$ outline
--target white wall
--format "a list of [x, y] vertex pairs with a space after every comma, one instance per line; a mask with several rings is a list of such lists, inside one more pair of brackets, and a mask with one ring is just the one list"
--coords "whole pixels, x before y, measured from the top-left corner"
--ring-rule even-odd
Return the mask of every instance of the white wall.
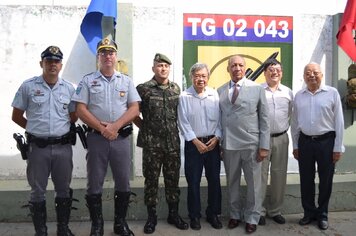
[[[82, 19], [90, 0], [0, 0], [0, 73], [2, 78], [0, 80], [1, 105], [0, 120], [0, 178], [25, 178], [25, 163], [21, 159], [12, 137], [12, 133], [24, 131], [11, 121], [11, 103], [16, 90], [23, 80], [42, 72], [39, 66], [40, 54], [49, 44], [58, 45], [64, 53], [64, 66], [62, 72], [65, 78], [75, 83], [85, 74], [95, 69], [95, 58], [88, 50], [79, 30]], [[302, 71], [305, 64], [311, 61], [316, 61], [326, 66], [326, 83], [330, 83], [332, 55], [332, 26], [331, 15], [344, 11], [346, 0], [320, 0], [310, 1], [307, 5], [296, 2], [277, 0], [272, 2], [259, 0], [244, 1], [240, 0], [202, 1], [160, 1], [128, 0], [123, 2], [133, 3], [133, 69], [132, 73], [135, 84], [148, 80], [152, 75], [151, 67], [153, 56], [156, 52], [161, 52], [166, 54], [174, 60], [172, 79], [180, 83], [181, 78], [181, 70], [174, 68], [182, 68], [182, 13], [221, 13], [263, 15], [285, 15], [294, 16], [293, 88], [302, 88]], [[74, 150], [74, 177], [85, 177], [85, 163], [81, 146], [77, 145]], [[136, 159], [136, 174], [141, 174], [140, 155]], [[296, 171], [296, 163], [291, 158], [289, 171]]]

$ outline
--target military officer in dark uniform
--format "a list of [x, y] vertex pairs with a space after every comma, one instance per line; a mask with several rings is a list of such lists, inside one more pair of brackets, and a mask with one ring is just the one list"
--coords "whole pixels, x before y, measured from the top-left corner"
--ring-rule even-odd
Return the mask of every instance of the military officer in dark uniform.
[[77, 103], [76, 111], [80, 119], [90, 127], [87, 139], [88, 150], [87, 157], [87, 175], [88, 179], [86, 200], [92, 222], [91, 229], [91, 236], [102, 236], [104, 232], [103, 226], [102, 203], [102, 197], [103, 185], [108, 166], [110, 164], [115, 184], [115, 217], [113, 230], [116, 234], [124, 236], [133, 235], [126, 222], [126, 216], [131, 192], [129, 183], [131, 159], [131, 150], [130, 139], [122, 133], [121, 129], [139, 115], [139, 107], [138, 103], [141, 99], [130, 77], [115, 70], [117, 61], [117, 44], [112, 40], [106, 38], [98, 43], [97, 47], [98, 71], [85, 75], [79, 85], [73, 98]]
[[43, 236], [47, 235], [47, 231], [46, 220], [47, 216], [46, 209], [46, 200], [45, 195], [48, 182], [48, 178], [50, 174], [54, 185], [55, 194], [55, 202], [57, 217], [57, 236], [71, 236], [73, 235], [68, 226], [72, 202], [72, 193], [70, 187], [73, 166], [72, 157], [72, 144], [73, 137], [70, 132], [70, 123], [74, 123], [77, 119], [75, 112], [75, 105], [71, 102], [71, 98], [75, 91], [73, 85], [58, 76], [62, 66], [63, 52], [56, 46], [50, 46], [42, 52], [41, 57], [40, 65], [42, 69], [42, 75], [34, 77], [23, 82], [17, 92], [12, 104], [13, 108], [12, 119], [14, 122], [26, 130], [27, 141], [29, 142], [29, 149], [27, 153], [27, 177], [31, 190], [29, 205], [36, 233], [36, 236]]
[[167, 56], [157, 53], [154, 58], [152, 68], [154, 75], [152, 79], [136, 87], [141, 97], [142, 101], [140, 105], [140, 110], [143, 118], [137, 117], [134, 122], [140, 128], [138, 136], [137, 145], [143, 148], [143, 174], [145, 179], [144, 194], [144, 200], [147, 207], [148, 214], [148, 218], [143, 230], [147, 234], [154, 233], [157, 222], [156, 207], [158, 201], [157, 192], [160, 173], [162, 167], [165, 187], [165, 194], [169, 209], [169, 212], [167, 220], [169, 224], [173, 224], [179, 229], [188, 229], [188, 224], [182, 220], [178, 213], [180, 190], [178, 185], [179, 183], [181, 160], [180, 159], [180, 141], [177, 123], [177, 107], [179, 98], [180, 90], [179, 86], [168, 79], [171, 62]]

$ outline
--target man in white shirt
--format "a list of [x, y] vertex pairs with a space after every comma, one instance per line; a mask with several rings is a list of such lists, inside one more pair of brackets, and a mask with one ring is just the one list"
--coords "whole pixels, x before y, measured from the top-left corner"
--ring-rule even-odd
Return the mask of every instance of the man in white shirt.
[[[263, 160], [261, 172], [262, 174], [262, 200], [264, 200], [265, 206], [262, 206], [261, 215], [259, 222], [260, 225], [265, 225], [265, 216], [267, 215], [273, 219], [277, 224], [285, 224], [285, 219], [281, 213], [284, 197], [286, 183], [288, 160], [288, 152], [289, 140], [287, 132], [289, 128], [290, 118], [292, 111], [293, 93], [291, 89], [281, 83], [283, 72], [281, 63], [275, 59], [269, 59], [264, 65], [264, 75], [267, 83], [261, 84], [265, 90], [267, 100], [269, 109], [270, 133], [270, 151], [267, 157]], [[269, 201], [265, 200], [267, 189], [269, 169], [270, 171], [270, 182]]]
[[[328, 205], [332, 189], [333, 177], [335, 168], [335, 164], [341, 157], [344, 147], [342, 143], [343, 139], [344, 121], [341, 101], [339, 93], [335, 88], [321, 84], [323, 77], [320, 65], [315, 63], [308, 63], [304, 69], [304, 80], [307, 87], [301, 90], [295, 95], [291, 127], [293, 143], [293, 154], [299, 165], [302, 204], [304, 211], [304, 216], [299, 222], [300, 226], [310, 224], [313, 220], [318, 220], [318, 227], [323, 230], [328, 229]], [[315, 195], [315, 163], [317, 163], [317, 169], [319, 177], [319, 185], [318, 206], [316, 206], [314, 197]]]
[[221, 196], [220, 173], [221, 162], [220, 157], [219, 140], [221, 136], [219, 101], [219, 96], [216, 90], [207, 87], [210, 74], [207, 64], [197, 63], [190, 68], [190, 76], [193, 85], [180, 95], [178, 109], [178, 121], [181, 132], [185, 140], [184, 150], [185, 158], [185, 174], [188, 185], [188, 194], [187, 198], [190, 223], [190, 227], [195, 230], [201, 229], [200, 220], [201, 215], [200, 190], [200, 185], [203, 168], [204, 166], [206, 176], [208, 183], [208, 203], [205, 213], [208, 221], [214, 229], [222, 229], [222, 224], [217, 216], [221, 214]]

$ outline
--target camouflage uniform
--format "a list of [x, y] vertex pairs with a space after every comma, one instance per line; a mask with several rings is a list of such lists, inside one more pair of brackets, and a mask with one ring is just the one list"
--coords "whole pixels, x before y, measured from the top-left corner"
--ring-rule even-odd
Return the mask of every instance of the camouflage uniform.
[[137, 90], [141, 97], [142, 101], [140, 105], [140, 110], [143, 117], [143, 121], [138, 135], [137, 146], [143, 147], [143, 174], [145, 178], [145, 185], [144, 190], [146, 206], [152, 206], [158, 204], [157, 190], [158, 192], [158, 180], [162, 166], [165, 186], [166, 203], [178, 203], [180, 192], [178, 185], [180, 173], [180, 141], [177, 123], [177, 107], [179, 98], [180, 90], [179, 86], [175, 83], [170, 81], [167, 85], [159, 85], [153, 77], [151, 80], [137, 86]]

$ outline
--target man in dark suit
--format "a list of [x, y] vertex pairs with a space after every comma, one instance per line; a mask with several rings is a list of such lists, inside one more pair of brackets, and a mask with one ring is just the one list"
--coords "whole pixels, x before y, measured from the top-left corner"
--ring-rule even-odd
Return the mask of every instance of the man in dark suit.
[[[267, 157], [269, 149], [269, 142], [270, 136], [268, 114], [268, 105], [263, 87], [245, 77], [246, 64], [244, 58], [238, 55], [235, 55], [229, 58], [227, 70], [230, 74], [231, 80], [218, 89], [220, 104], [223, 134], [222, 137], [222, 143], [223, 157], [227, 179], [230, 215], [228, 228], [236, 228], [243, 219], [246, 223], [245, 228], [247, 233], [252, 233], [256, 231], [260, 216], [260, 210], [262, 202], [261, 191], [261, 161]], [[247, 193], [245, 205], [240, 204], [240, 190], [241, 170], [243, 170], [245, 179], [247, 184]]]

